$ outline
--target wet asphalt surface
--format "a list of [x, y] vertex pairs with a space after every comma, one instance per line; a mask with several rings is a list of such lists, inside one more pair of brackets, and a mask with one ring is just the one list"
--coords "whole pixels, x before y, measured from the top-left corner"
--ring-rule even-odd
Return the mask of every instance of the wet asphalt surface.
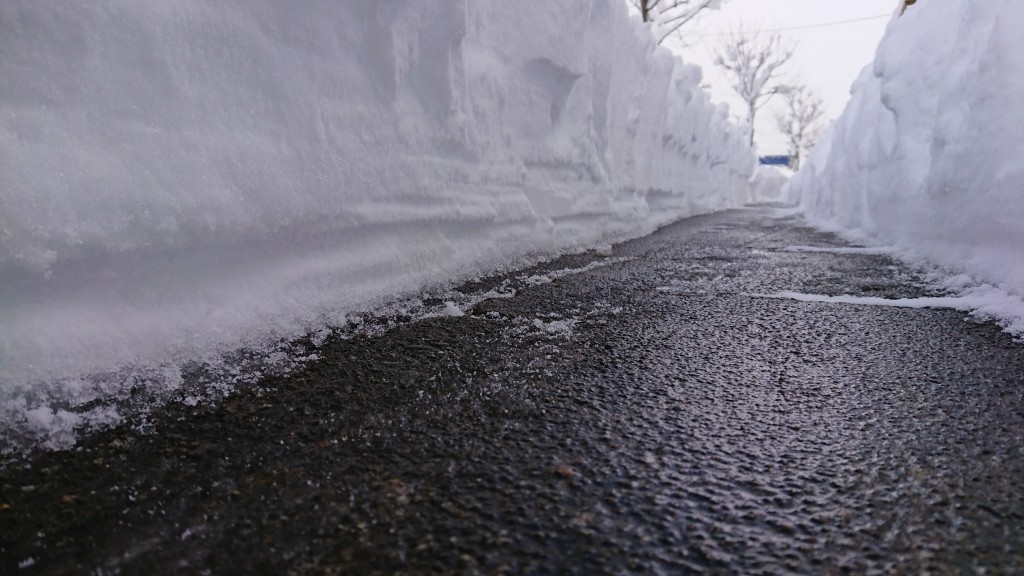
[[[566, 574], [679, 573], [803, 574], [1023, 573], [1024, 557], [1024, 348], [994, 326], [950, 310], [871, 307], [752, 297], [782, 290], [908, 298], [926, 293], [912, 273], [881, 255], [786, 252], [793, 245], [840, 246], [842, 242], [761, 207], [693, 218], [615, 248], [613, 260], [590, 254], [566, 257], [526, 273], [606, 264], [523, 287], [515, 297], [483, 300], [468, 314], [403, 324], [378, 336], [330, 340], [306, 369], [236, 394], [213, 406], [170, 405], [150, 417], [148, 433], [125, 426], [88, 437], [73, 451], [40, 454], [0, 469], [0, 574], [346, 573]], [[462, 289], [481, 293], [499, 284], [493, 278]]]

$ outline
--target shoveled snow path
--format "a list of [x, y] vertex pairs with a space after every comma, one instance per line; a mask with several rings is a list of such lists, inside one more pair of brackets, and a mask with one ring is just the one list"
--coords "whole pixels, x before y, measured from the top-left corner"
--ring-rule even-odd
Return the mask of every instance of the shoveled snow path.
[[[0, 573], [118, 572], [513, 573], [1022, 573], [1024, 567], [1024, 347], [998, 328], [951, 309], [862, 306], [749, 296], [785, 292], [890, 300], [934, 297], [910, 272], [882, 254], [787, 251], [790, 246], [841, 247], [843, 243], [760, 208], [693, 218], [613, 249], [613, 264], [594, 254], [572, 256], [514, 276], [552, 279], [481, 301], [464, 313], [408, 323], [379, 335], [324, 343], [317, 359], [301, 370], [210, 406], [172, 405], [147, 421], [144, 434], [125, 426], [87, 439], [78, 450], [38, 455], [30, 464], [0, 469]], [[474, 294], [500, 288], [506, 279], [498, 278], [464, 287]]]

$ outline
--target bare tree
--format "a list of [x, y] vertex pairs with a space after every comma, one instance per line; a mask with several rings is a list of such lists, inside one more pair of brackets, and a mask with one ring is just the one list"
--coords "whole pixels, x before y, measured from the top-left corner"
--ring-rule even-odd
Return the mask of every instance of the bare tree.
[[785, 108], [777, 111], [774, 116], [778, 128], [788, 139], [790, 155], [790, 169], [799, 170], [802, 154], [811, 148], [821, 129], [820, 121], [824, 112], [822, 99], [804, 86], [797, 86], [788, 91], [785, 95]]
[[733, 88], [747, 105], [748, 120], [750, 124], [750, 145], [754, 144], [755, 121], [757, 112], [775, 95], [788, 92], [789, 87], [782, 82], [783, 69], [793, 55], [793, 49], [783, 43], [781, 37], [775, 34], [765, 38], [756, 34], [746, 35], [741, 32], [735, 32], [715, 53], [715, 63], [726, 71], [733, 82]]
[[710, 9], [718, 9], [724, 0], [629, 0], [630, 4], [639, 12], [644, 22], [652, 23], [654, 33], [657, 43], [661, 44], [668, 38], [677, 33], [687, 24], [696, 20], [701, 13]]

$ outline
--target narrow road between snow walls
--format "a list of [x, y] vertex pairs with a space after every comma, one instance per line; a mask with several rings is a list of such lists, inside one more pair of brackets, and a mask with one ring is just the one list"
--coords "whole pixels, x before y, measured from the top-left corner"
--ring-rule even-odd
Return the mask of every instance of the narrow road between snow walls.
[[145, 417], [83, 438], [74, 450], [38, 453], [0, 467], [0, 572], [7, 574], [348, 573], [352, 574], [651, 573], [831, 574], [836, 573], [1024, 573], [1024, 346], [993, 324], [971, 318], [953, 298], [931, 291], [918, 275], [879, 251], [849, 246], [772, 207], [755, 207], [682, 220], [643, 238], [464, 286], [465, 309], [452, 300], [431, 317], [322, 342], [315, 359], [288, 376], [270, 377], [214, 403], [172, 402]]

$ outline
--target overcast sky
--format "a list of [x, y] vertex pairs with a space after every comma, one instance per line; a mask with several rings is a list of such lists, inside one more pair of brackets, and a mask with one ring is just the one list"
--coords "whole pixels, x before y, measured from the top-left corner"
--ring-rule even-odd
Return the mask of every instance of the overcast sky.
[[[698, 23], [687, 30], [690, 47], [679, 50], [684, 59], [701, 65], [704, 70], [705, 82], [710, 85], [713, 99], [730, 103], [730, 113], [743, 115], [745, 107], [730, 88], [730, 84], [713, 64], [713, 50], [734, 29], [741, 26], [746, 30], [771, 30], [810, 26], [817, 27], [779, 32], [783, 39], [794, 44], [796, 52], [789, 69], [791, 76], [816, 91], [825, 101], [827, 119], [832, 120], [840, 114], [849, 97], [849, 88], [864, 66], [873, 60], [875, 50], [898, 1], [891, 0], [727, 0], [720, 11], [711, 11]], [[756, 138], [761, 154], [782, 154], [786, 152], [785, 141], [775, 128], [771, 115], [776, 102], [772, 102], [759, 112]], [[886, 17], [863, 21], [824, 26], [831, 23], [881, 16]]]

